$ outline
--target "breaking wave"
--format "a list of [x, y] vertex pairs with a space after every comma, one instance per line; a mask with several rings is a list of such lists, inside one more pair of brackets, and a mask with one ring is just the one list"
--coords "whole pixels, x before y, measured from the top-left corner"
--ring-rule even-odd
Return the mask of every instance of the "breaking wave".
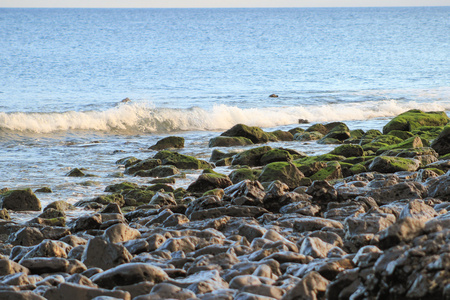
[[182, 109], [156, 108], [146, 103], [128, 103], [103, 111], [92, 111], [80, 112], [74, 111], [58, 113], [24, 113], [20, 112], [8, 113], [0, 113], [0, 130], [21, 133], [53, 133], [69, 131], [95, 131], [126, 134], [208, 130], [215, 131], [227, 129], [238, 123], [242, 123], [253, 126], [268, 127], [273, 127], [298, 123], [298, 119], [305, 119], [311, 122], [324, 122], [354, 120], [365, 120], [384, 117], [390, 117], [411, 109], [422, 109], [427, 111], [450, 110], [450, 106], [437, 102], [425, 103], [410, 102], [404, 103], [394, 100], [385, 100], [361, 103], [348, 103], [308, 106], [271, 107], [263, 108], [240, 108], [233, 106], [217, 105], [209, 109], [198, 108]]

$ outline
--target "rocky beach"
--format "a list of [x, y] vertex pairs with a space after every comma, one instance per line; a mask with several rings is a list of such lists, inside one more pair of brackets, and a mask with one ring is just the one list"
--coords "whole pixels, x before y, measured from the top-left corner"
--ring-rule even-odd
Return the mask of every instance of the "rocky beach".
[[[184, 146], [184, 138], [177, 136], [167, 136], [137, 157], [128, 156], [111, 162], [120, 168], [123, 178], [105, 188], [104, 194], [70, 204], [60, 199], [43, 207], [38, 195], [53, 192], [48, 186], [37, 190], [0, 188], [0, 299], [135, 299], [216, 299], [263, 300], [284, 299], [450, 299], [450, 142], [450, 120], [445, 112], [428, 112], [409, 110], [392, 119], [380, 130], [350, 130], [344, 122], [317, 123], [291, 129], [266, 132], [260, 128], [238, 124], [209, 141], [210, 161], [179, 153]], [[297, 147], [305, 142], [332, 146], [333, 150], [323, 155], [305, 155]], [[203, 170], [186, 188], [173, 187], [178, 180], [186, 180], [186, 170]], [[14, 212], [35, 212], [36, 216], [25, 223], [14, 220]], [[81, 166], [67, 172], [66, 177], [91, 177]], [[267, 144], [282, 140], [288, 147], [272, 147]], [[132, 178], [148, 178], [146, 185], [134, 183]], [[68, 217], [73, 209], [83, 210], [79, 217]]]

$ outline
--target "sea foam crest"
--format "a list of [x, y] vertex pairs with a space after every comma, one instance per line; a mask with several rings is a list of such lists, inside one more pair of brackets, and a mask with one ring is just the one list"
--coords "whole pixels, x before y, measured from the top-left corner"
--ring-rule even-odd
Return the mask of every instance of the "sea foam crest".
[[[227, 129], [236, 124], [241, 123], [253, 126], [273, 127], [298, 123], [298, 119], [305, 119], [311, 122], [324, 122], [354, 120], [365, 120], [382, 117], [390, 117], [401, 113], [409, 109], [422, 108], [423, 104], [412, 102], [402, 103], [392, 100], [370, 102], [322, 105], [312, 106], [301, 106], [254, 108], [240, 108], [233, 106], [217, 105], [209, 109], [198, 108], [184, 109], [156, 108], [146, 103], [128, 103], [103, 111], [48, 113], [0, 113], [0, 129], [15, 132], [40, 133], [52, 133], [68, 131], [96, 131], [127, 134], [180, 131], [211, 130], [222, 130]], [[450, 109], [437, 102], [426, 103], [426, 110], [446, 110]]]

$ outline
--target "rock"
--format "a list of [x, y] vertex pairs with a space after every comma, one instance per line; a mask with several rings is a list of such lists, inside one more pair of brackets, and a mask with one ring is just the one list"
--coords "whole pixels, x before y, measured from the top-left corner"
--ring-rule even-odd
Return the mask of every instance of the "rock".
[[232, 161], [232, 165], [238, 165], [257, 166], [261, 165], [261, 159], [265, 153], [273, 149], [269, 146], [263, 146], [261, 147], [253, 148], [242, 152], [235, 155]]
[[210, 190], [218, 188], [222, 188], [223, 189], [233, 184], [229, 178], [225, 175], [215, 172], [211, 170], [205, 170], [197, 179], [197, 180], [189, 185], [187, 191], [193, 193], [203, 193]]
[[408, 242], [412, 240], [423, 232], [425, 227], [425, 223], [420, 220], [407, 217], [406, 218], [400, 219], [395, 223], [386, 229], [380, 232], [379, 243], [381, 249], [385, 249], [390, 248], [395, 246], [401, 242]]
[[0, 290], [0, 297], [1, 299], [10, 300], [45, 300], [47, 299], [33, 292], [29, 291], [14, 291]]
[[117, 290], [113, 291], [106, 289], [95, 288], [71, 283], [60, 283], [56, 289], [50, 289], [46, 291], [43, 295], [45, 299], [50, 300], [72, 300], [89, 299], [93, 299], [100, 296], [113, 297], [114, 299], [118, 299], [131, 300], [130, 294], [127, 292]]
[[299, 253], [306, 256], [311, 256], [315, 258], [323, 258], [327, 257], [328, 253], [331, 249], [335, 247], [334, 245], [327, 243], [323, 241], [319, 238], [313, 237], [308, 237], [303, 240]]
[[397, 200], [404, 199], [422, 199], [426, 195], [427, 191], [425, 187], [421, 184], [417, 182], [400, 182], [402, 183], [395, 184], [391, 186], [387, 186], [379, 188], [371, 189], [366, 194], [367, 197], [371, 197], [380, 205], [387, 204]]
[[318, 217], [302, 217], [300, 218], [296, 218], [293, 226], [296, 231], [301, 232], [320, 230], [326, 227], [333, 228], [342, 229], [343, 227], [342, 223], [338, 222], [339, 221], [330, 220]]
[[302, 180], [304, 177], [303, 173], [299, 171], [295, 165], [291, 163], [285, 162], [276, 162], [268, 164], [264, 167], [262, 172], [259, 177], [258, 180], [262, 182], [271, 182], [275, 180], [279, 180], [289, 186], [289, 188], [293, 189], [301, 185]]
[[414, 199], [416, 200], [409, 201], [407, 205], [405, 207], [401, 212], [399, 218], [399, 219], [410, 218], [417, 219], [423, 222], [425, 222], [437, 216], [437, 212], [431, 206], [427, 205], [421, 200]]
[[288, 162], [293, 160], [291, 159], [293, 159], [291, 155], [288, 151], [280, 149], [272, 149], [267, 152], [261, 157], [260, 161], [262, 165], [266, 165], [273, 162]]
[[233, 184], [236, 184], [244, 180], [249, 180], [253, 181], [258, 179], [259, 175], [261, 174], [261, 170], [257, 169], [254, 169], [247, 167], [243, 168], [241, 168], [234, 170], [230, 173], [229, 177]]
[[105, 239], [112, 243], [119, 243], [140, 238], [141, 235], [139, 231], [128, 226], [122, 223], [119, 223], [108, 228], [104, 233], [104, 235]]
[[160, 159], [150, 158], [143, 160], [131, 165], [125, 169], [124, 173], [127, 174], [131, 174], [131, 175], [136, 173], [139, 171], [143, 171], [150, 170], [156, 167], [161, 165], [162, 163]]
[[336, 190], [328, 181], [324, 180], [316, 180], [311, 184], [305, 192], [313, 197], [313, 201], [315, 201], [322, 204], [328, 202], [337, 200], [337, 192]]
[[294, 136], [294, 140], [297, 141], [310, 141], [319, 140], [325, 136], [321, 133], [316, 131], [312, 131], [312, 132], [307, 131], [305, 132], [296, 133]]
[[322, 294], [326, 291], [329, 281], [323, 277], [319, 273], [312, 271], [302, 278], [300, 282], [296, 285], [283, 296], [282, 300], [286, 300], [309, 299], [313, 300], [318, 299], [318, 294]]
[[130, 262], [132, 256], [124, 246], [117, 244], [111, 243], [105, 240], [100, 237], [95, 237], [88, 242], [82, 256], [82, 261], [86, 266], [91, 267], [98, 267], [105, 270], [115, 267], [121, 264]]
[[184, 148], [185, 139], [182, 137], [173, 136], [169, 136], [160, 140], [154, 145], [148, 148], [152, 150], [157, 150], [157, 151], [166, 149], [171, 148]]
[[149, 203], [150, 204], [164, 206], [173, 205], [177, 205], [177, 204], [174, 197], [172, 193], [167, 193], [157, 192], [152, 198]]
[[105, 188], [105, 192], [120, 193], [127, 190], [133, 190], [139, 187], [137, 186], [139, 185], [127, 181], [116, 184], [110, 185]]
[[101, 224], [102, 224], [102, 215], [98, 214], [92, 214], [94, 215], [83, 216], [76, 219], [70, 224], [71, 226], [72, 231], [75, 232], [92, 229], [99, 229]]
[[67, 177], [84, 177], [87, 175], [79, 169], [77, 168], [75, 168], [73, 169], [66, 174]]
[[450, 126], [445, 126], [444, 128], [436, 139], [434, 139], [431, 145], [432, 148], [441, 156], [445, 155], [450, 153]]
[[60, 257], [38, 257], [36, 258], [25, 258], [20, 261], [21, 265], [29, 269], [31, 273], [35, 274], [58, 273], [56, 272], [69, 273], [80, 273], [86, 270], [86, 268], [81, 262], [74, 260], [70, 260]]
[[217, 290], [226, 289], [228, 288], [228, 284], [220, 275], [219, 271], [215, 270], [211, 270], [207, 271], [201, 271], [197, 273], [181, 279], [168, 279], [166, 282], [177, 286], [183, 288], [187, 288], [197, 294], [205, 294]]
[[293, 141], [293, 135], [292, 133], [288, 131], [277, 130], [269, 133], [273, 135], [277, 138], [278, 141]]
[[37, 190], [36, 188], [35, 193], [52, 193], [54, 192], [50, 189], [52, 188], [47, 187], [43, 187], [38, 189]]
[[230, 200], [239, 198], [240, 197], [246, 197], [255, 200], [255, 203], [261, 203], [265, 195], [264, 188], [259, 181], [244, 180], [240, 182], [224, 189], [225, 197], [229, 198]]
[[412, 159], [404, 158], [400, 157], [396, 157], [378, 156], [372, 162], [369, 167], [369, 170], [382, 173], [393, 173], [401, 171], [416, 171], [420, 166], [420, 162], [416, 160]]
[[5, 220], [11, 220], [11, 218], [7, 209], [3, 208], [5, 209], [1, 209], [0, 212], [0, 219]]
[[339, 162], [335, 161], [331, 161], [326, 163], [326, 166], [322, 168], [318, 171], [309, 177], [312, 181], [321, 180], [331, 180], [343, 178], [341, 165]]
[[0, 209], [7, 209], [15, 211], [41, 211], [41, 204], [39, 200], [36, 196], [30, 188], [22, 190], [13, 190], [5, 192], [0, 194]]
[[191, 290], [179, 287], [175, 285], [168, 283], [159, 283], [154, 286], [149, 294], [141, 296], [134, 298], [134, 300], [141, 300], [174, 299], [185, 300], [190, 299], [197, 299], [196, 295]]
[[416, 110], [410, 110], [406, 112], [399, 115], [393, 119], [387, 124], [383, 128], [383, 133], [386, 134], [393, 130], [412, 131], [420, 127], [425, 126], [442, 126], [447, 124], [450, 120], [447, 116], [445, 112], [424, 112], [420, 110], [414, 109]]
[[379, 232], [389, 227], [396, 221], [396, 217], [392, 214], [383, 213], [376, 211], [370, 211], [365, 214], [361, 214], [356, 217], [350, 217], [344, 220], [344, 228], [346, 236], [346, 239], [350, 239], [353, 236], [364, 234], [374, 234]]
[[330, 154], [343, 156], [346, 157], [359, 157], [364, 155], [364, 151], [362, 147], [359, 145], [350, 144], [347, 144], [336, 147], [332, 152], [331, 150]]
[[328, 133], [324, 135], [322, 139], [337, 139], [335, 140], [343, 141], [351, 137], [350, 132], [350, 131], [346, 124], [339, 122], [335, 122], [337, 123], [331, 123], [326, 125], [327, 128], [327, 126], [330, 128]]
[[188, 216], [191, 221], [209, 219], [225, 216], [236, 217], [253, 217], [255, 218], [269, 212], [265, 209], [260, 207], [250, 206], [240, 206], [236, 205], [234, 206], [222, 207], [207, 209], [199, 211], [195, 211]]
[[382, 152], [389, 150], [408, 149], [423, 148], [424, 146], [422, 139], [419, 136], [415, 136], [408, 139], [402, 142], [395, 144], [382, 147], [377, 151], [377, 154], [382, 154]]
[[95, 275], [90, 279], [100, 287], [104, 288], [111, 289], [118, 285], [128, 285], [135, 284], [140, 282], [147, 281], [153, 283], [159, 283], [164, 281], [168, 279], [168, 275], [161, 268], [144, 263], [127, 263], [113, 268], [101, 273]]
[[29, 270], [25, 267], [11, 260], [7, 259], [0, 259], [0, 276], [2, 276], [19, 273], [30, 274]]
[[167, 150], [162, 150], [156, 154], [153, 158], [156, 159], [160, 159], [163, 165], [172, 165], [180, 169], [204, 169], [211, 168], [211, 165], [207, 162], [203, 160], [200, 160], [192, 156], [184, 155], [176, 152], [172, 152]]
[[44, 240], [44, 236], [40, 230], [34, 227], [26, 227], [21, 229], [11, 236], [10, 237], [10, 241], [12, 245], [31, 246], [39, 244], [40, 242]]
[[221, 134], [221, 136], [238, 137], [244, 137], [249, 139], [254, 143], [265, 143], [269, 141], [270, 139], [267, 133], [262, 130], [261, 128], [257, 127], [253, 127], [247, 126], [243, 124], [237, 124], [230, 129]]
[[243, 137], [236, 137], [221, 136], [210, 139], [209, 144], [209, 148], [216, 147], [230, 147], [243, 146], [252, 145], [253, 143], [250, 139]]
[[428, 187], [428, 196], [434, 198], [445, 200], [450, 196], [450, 176], [446, 175], [444, 176], [439, 177], [434, 181], [432, 181], [430, 185]]

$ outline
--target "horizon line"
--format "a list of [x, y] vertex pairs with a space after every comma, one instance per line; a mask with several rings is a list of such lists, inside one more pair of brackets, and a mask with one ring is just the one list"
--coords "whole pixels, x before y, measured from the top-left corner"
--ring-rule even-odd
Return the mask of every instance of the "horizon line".
[[28, 9], [26, 8], [35, 9], [76, 9], [256, 9], [279, 8], [415, 8], [424, 7], [422, 8], [431, 7], [450, 7], [450, 5], [409, 5], [407, 6], [403, 5], [381, 6], [354, 6], [348, 5], [350, 6], [277, 6], [255, 7], [251, 6], [221, 7], [214, 7], [216, 6], [208, 7], [175, 7], [171, 6], [163, 7], [150, 7], [146, 6], [126, 7], [115, 7], [97, 6], [93, 7], [79, 6], [16, 6], [0, 6], [0, 8], [11, 9]]

